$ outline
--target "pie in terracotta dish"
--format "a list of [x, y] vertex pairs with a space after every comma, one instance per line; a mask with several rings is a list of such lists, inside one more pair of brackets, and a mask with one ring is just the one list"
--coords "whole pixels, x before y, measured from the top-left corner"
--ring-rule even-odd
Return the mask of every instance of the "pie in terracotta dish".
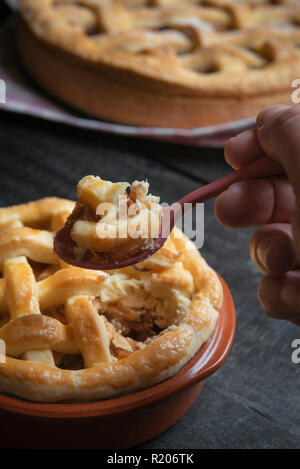
[[300, 9], [299, 0], [21, 0], [18, 30], [20, 54], [25, 67], [34, 80], [49, 93], [75, 108], [98, 118], [129, 125], [191, 128], [217, 124], [254, 116], [266, 105], [282, 103], [291, 104], [291, 85], [293, 80], [300, 76]]
[[0, 392], [33, 401], [44, 402], [101, 400], [151, 386], [173, 375], [190, 360], [212, 333], [215, 327], [223, 297], [222, 286], [216, 274], [207, 264], [193, 244], [181, 231], [175, 228], [164, 245], [154, 256], [135, 266], [107, 272], [72, 267], [59, 259], [53, 249], [53, 235], [64, 226], [76, 203], [64, 199], [46, 198], [24, 204], [0, 209], [0, 265], [2, 273], [0, 280], [0, 339], [6, 346], [5, 362], [0, 364]]
[[74, 246], [66, 247], [77, 261], [90, 261], [97, 263], [105, 264], [106, 259], [111, 259], [114, 254], [126, 257], [151, 247], [153, 240], [160, 235], [162, 210], [159, 202], [159, 198], [148, 193], [149, 183], [145, 181], [134, 181], [131, 185], [126, 182], [113, 183], [109, 181], [105, 181], [98, 177], [90, 175], [83, 178], [77, 185], [78, 202], [66, 223], [70, 232], [70, 236], [74, 242]]

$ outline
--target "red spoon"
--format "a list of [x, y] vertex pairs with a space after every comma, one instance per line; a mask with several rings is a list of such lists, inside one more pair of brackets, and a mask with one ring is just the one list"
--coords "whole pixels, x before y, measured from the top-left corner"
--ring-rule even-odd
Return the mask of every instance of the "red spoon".
[[[65, 225], [56, 235], [54, 241], [54, 249], [58, 256], [66, 262], [73, 265], [87, 269], [104, 270], [118, 269], [139, 263], [155, 253], [163, 244], [169, 235], [178, 219], [188, 210], [197, 203], [202, 203], [217, 196], [234, 183], [245, 179], [254, 178], [263, 178], [280, 175], [284, 172], [283, 167], [277, 162], [267, 157], [261, 157], [239, 170], [233, 172], [188, 194], [177, 202], [168, 207], [163, 207], [162, 226], [160, 235], [153, 240], [153, 245], [150, 247], [132, 255], [125, 257], [121, 257], [119, 253], [109, 254], [109, 261], [101, 264], [85, 261], [79, 261], [74, 258], [73, 249], [76, 244], [70, 236], [71, 226]], [[188, 207], [184, 205], [189, 203]]]

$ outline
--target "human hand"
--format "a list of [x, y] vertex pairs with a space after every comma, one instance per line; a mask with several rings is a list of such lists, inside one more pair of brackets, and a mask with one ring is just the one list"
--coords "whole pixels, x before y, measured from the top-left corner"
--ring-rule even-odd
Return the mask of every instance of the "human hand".
[[258, 158], [265, 155], [280, 162], [284, 168], [286, 176], [263, 179], [251, 179], [235, 183], [218, 197], [215, 206], [215, 213], [218, 220], [225, 225], [230, 227], [263, 226], [253, 236], [250, 243], [250, 256], [255, 266], [265, 276], [259, 286], [259, 297], [261, 304], [267, 315], [280, 319], [286, 319], [300, 326], [300, 140], [300, 106], [270, 106], [257, 115], [257, 129], [246, 130], [229, 140], [225, 148], [225, 159], [234, 169], [238, 169]]

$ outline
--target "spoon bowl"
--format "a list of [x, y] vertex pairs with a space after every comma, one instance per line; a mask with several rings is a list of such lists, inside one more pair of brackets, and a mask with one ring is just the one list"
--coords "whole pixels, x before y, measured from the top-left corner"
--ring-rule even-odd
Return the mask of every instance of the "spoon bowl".
[[123, 256], [119, 253], [111, 253], [109, 257], [109, 261], [101, 264], [90, 261], [79, 260], [74, 257], [73, 250], [76, 245], [70, 234], [71, 228], [66, 225], [56, 233], [54, 240], [54, 249], [57, 255], [64, 261], [69, 264], [86, 269], [99, 270], [111, 270], [125, 267], [142, 262], [142, 261], [151, 256], [163, 245], [167, 238], [163, 238], [162, 233], [153, 240], [153, 245], [134, 254], [124, 255]]

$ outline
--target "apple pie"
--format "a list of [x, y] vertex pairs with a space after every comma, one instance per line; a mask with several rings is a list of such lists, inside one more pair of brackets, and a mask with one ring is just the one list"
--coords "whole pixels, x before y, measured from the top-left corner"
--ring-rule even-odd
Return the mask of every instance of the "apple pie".
[[70, 232], [70, 236], [74, 242], [74, 246], [65, 247], [72, 250], [72, 258], [78, 261], [87, 261], [104, 264], [107, 259], [111, 259], [115, 252], [120, 257], [127, 257], [142, 250], [149, 248], [153, 243], [153, 239], [158, 237], [160, 233], [162, 209], [159, 203], [159, 198], [148, 193], [149, 183], [145, 181], [134, 181], [131, 185], [126, 182], [120, 182], [114, 183], [103, 180], [99, 177], [89, 175], [80, 180], [77, 186], [78, 201], [72, 213], [66, 223]]
[[299, 0], [22, 0], [20, 9], [19, 34], [19, 47], [24, 66], [35, 81], [49, 93], [71, 106], [98, 118], [129, 125], [191, 128], [201, 126], [211, 125], [254, 116], [262, 108], [271, 104], [291, 104], [292, 81], [300, 76], [300, 11]]
[[222, 300], [223, 291], [217, 275], [207, 264], [193, 244], [179, 229], [175, 228], [163, 246], [156, 254], [135, 266], [107, 272], [72, 267], [59, 259], [53, 249], [53, 235], [63, 227], [75, 204], [67, 199], [47, 198], [29, 203], [0, 209], [0, 266], [2, 274], [0, 281], [0, 340], [6, 347], [5, 362], [0, 361], [0, 392], [39, 402], [76, 401], [98, 400], [112, 397], [151, 386], [175, 374], [199, 349], [212, 333], [215, 327]]

